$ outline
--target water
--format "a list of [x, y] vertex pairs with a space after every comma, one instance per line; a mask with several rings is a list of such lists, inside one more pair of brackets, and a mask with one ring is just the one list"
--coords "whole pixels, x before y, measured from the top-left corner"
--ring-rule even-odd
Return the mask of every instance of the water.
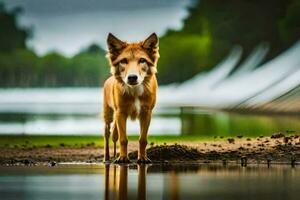
[[[68, 135], [102, 135], [104, 125], [101, 119], [101, 96], [102, 92], [100, 88], [57, 88], [55, 89], [12, 89], [0, 90], [0, 134], [53, 135], [61, 134]], [[156, 108], [155, 108], [149, 132], [150, 135], [174, 135], [223, 136], [246, 135], [250, 136], [269, 135], [275, 132], [279, 132], [300, 133], [300, 115], [270, 115], [238, 114], [206, 109], [194, 108], [166, 107], [166, 101], [167, 87], [160, 87], [159, 98]], [[128, 135], [137, 135], [139, 131], [139, 123], [128, 120]]]
[[299, 199], [300, 172], [298, 168], [292, 168], [289, 166], [275, 165], [268, 168], [264, 166], [250, 165], [245, 168], [235, 165], [230, 165], [226, 166], [205, 164], [161, 166], [157, 165], [147, 166], [142, 165], [138, 166], [134, 165], [130, 166], [106, 165], [63, 165], [55, 167], [1, 167], [0, 174], [0, 189], [1, 199], [11, 200], [20, 199], [28, 200], [41, 199], [47, 200], [52, 199], [76, 200], [87, 199], [91, 200], [95, 199], [99, 200], [120, 199], [128, 200], [135, 199], [187, 199], [191, 200], [196, 199], [259, 199]]
[[300, 132], [300, 117], [295, 115], [290, 116], [288, 115], [269, 115], [247, 114], [243, 114], [228, 112], [200, 110], [198, 109], [186, 109], [180, 116], [181, 122], [182, 134], [191, 135], [218, 136], [235, 136], [239, 135], [248, 136], [261, 136], [259, 135], [269, 136], [276, 132], [281, 132], [293, 134]]

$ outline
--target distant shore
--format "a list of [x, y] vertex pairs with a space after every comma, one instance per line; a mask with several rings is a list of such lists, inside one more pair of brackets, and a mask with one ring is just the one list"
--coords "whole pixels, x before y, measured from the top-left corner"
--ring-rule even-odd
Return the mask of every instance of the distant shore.
[[[155, 163], [162, 163], [183, 162], [200, 163], [219, 162], [225, 164], [232, 162], [244, 165], [256, 163], [259, 164], [269, 164], [282, 163], [296, 165], [300, 163], [300, 136], [296, 135], [285, 135], [281, 133], [276, 133], [269, 137], [265, 137], [261, 136], [256, 138], [249, 138], [241, 136], [233, 138], [212, 138], [205, 140], [201, 140], [195, 141], [191, 138], [180, 139], [176, 142], [176, 137], [167, 139], [161, 139], [159, 143], [152, 138], [148, 146], [148, 157]], [[60, 145], [49, 144], [47, 145], [37, 145], [37, 140], [34, 145], [29, 137], [24, 143], [29, 145], [17, 145], [13, 146], [3, 145], [3, 140], [0, 146], [0, 165], [8, 166], [21, 165], [29, 165], [27, 166], [42, 165], [54, 166], [60, 163], [66, 162], [101, 163], [103, 159], [103, 149], [101, 144], [94, 143], [92, 138], [84, 145], [71, 145], [67, 143], [60, 143]], [[137, 156], [137, 149], [138, 145], [137, 138], [129, 139], [129, 156], [134, 164]], [[15, 137], [15, 141], [11, 140], [9, 144], [18, 143]]]

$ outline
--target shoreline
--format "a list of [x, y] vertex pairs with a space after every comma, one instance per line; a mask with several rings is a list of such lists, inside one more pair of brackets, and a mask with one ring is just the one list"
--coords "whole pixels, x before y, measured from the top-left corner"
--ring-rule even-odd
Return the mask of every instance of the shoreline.
[[[235, 163], [243, 165], [252, 164], [279, 164], [300, 165], [300, 136], [296, 135], [286, 136], [278, 132], [270, 137], [244, 138], [226, 138], [222, 140], [204, 141], [180, 141], [176, 143], [172, 141], [170, 142], [158, 145], [153, 143], [149, 144], [147, 150], [148, 156], [154, 164], [183, 163], [220, 163], [224, 164], [231, 163]], [[95, 145], [74, 147], [69, 146], [51, 147], [38, 147], [34, 148], [28, 147], [0, 147], [0, 166], [12, 166], [23, 165], [27, 166], [38, 165], [42, 165], [55, 166], [60, 163], [101, 163], [103, 159], [103, 148]], [[128, 149], [130, 158], [134, 164], [137, 156], [138, 141], [129, 141]]]

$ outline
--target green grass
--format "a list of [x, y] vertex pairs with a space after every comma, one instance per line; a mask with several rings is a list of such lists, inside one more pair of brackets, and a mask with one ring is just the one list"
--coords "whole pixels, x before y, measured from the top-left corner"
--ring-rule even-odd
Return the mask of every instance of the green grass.
[[[5, 136], [1, 135], [0, 138], [0, 147], [12, 147], [10, 148], [19, 147], [31, 148], [38, 147], [45, 147], [54, 148], [66, 146], [72, 147], [76, 147], [95, 146], [102, 147], [104, 142], [103, 141], [103, 136]], [[186, 136], [166, 136], [162, 135], [160, 136], [148, 136], [148, 144], [154, 143], [155, 144], [161, 144], [166, 143], [170, 144], [178, 142], [193, 141], [202, 141], [223, 140], [219, 138], [216, 139], [213, 137]], [[138, 141], [138, 136], [129, 136], [129, 141]], [[109, 144], [112, 144], [111, 139]]]

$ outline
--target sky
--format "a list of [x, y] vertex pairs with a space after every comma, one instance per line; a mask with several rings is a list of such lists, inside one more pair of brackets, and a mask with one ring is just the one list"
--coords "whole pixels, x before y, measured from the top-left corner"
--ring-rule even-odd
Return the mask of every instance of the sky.
[[135, 41], [142, 40], [155, 31], [160, 36], [164, 34], [167, 29], [181, 29], [183, 25], [182, 21], [188, 16], [187, 6], [191, 5], [192, 0], [112, 0], [108, 1], [102, 0], [0, 0], [4, 2], [7, 8], [11, 9], [17, 6], [21, 6], [25, 11], [20, 17], [18, 22], [20, 26], [32, 27], [33, 32], [33, 36], [28, 42], [28, 46], [36, 51], [39, 55], [43, 55], [48, 52], [53, 51], [57, 51], [68, 56], [72, 56], [92, 43], [97, 43], [106, 49], [106, 38], [108, 33], [111, 32], [121, 39], [128, 41]]

